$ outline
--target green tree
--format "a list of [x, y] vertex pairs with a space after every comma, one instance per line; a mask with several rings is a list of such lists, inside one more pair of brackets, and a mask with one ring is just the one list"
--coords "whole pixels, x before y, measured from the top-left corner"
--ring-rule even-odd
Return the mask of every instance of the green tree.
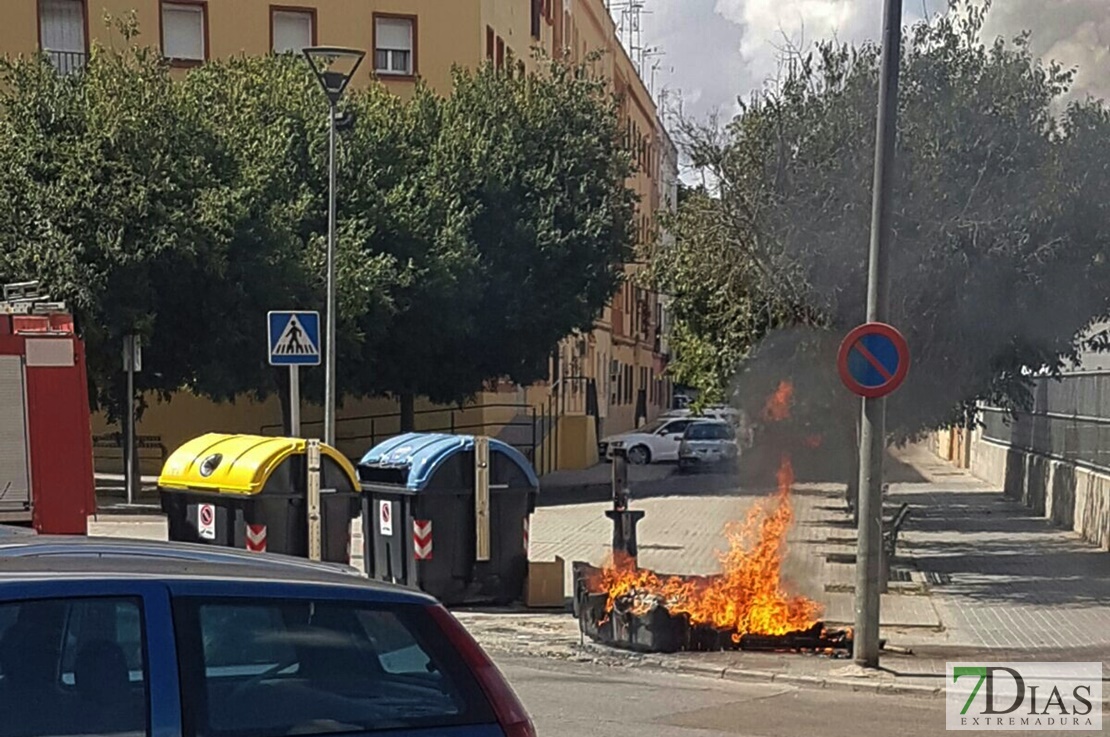
[[220, 326], [228, 314], [216, 298], [229, 259], [225, 198], [220, 188], [228, 165], [203, 118], [204, 111], [185, 104], [160, 57], [147, 49], [120, 54], [95, 48], [84, 73], [60, 77], [42, 57], [0, 62], [0, 159], [4, 168], [0, 180], [0, 274], [5, 279], [40, 279], [54, 297], [71, 303], [88, 347], [88, 363], [94, 402], [116, 409], [120, 395], [122, 339], [127, 333], [138, 332], [147, 344], [139, 387], [165, 392], [195, 384], [200, 367], [220, 356]]
[[619, 143], [618, 104], [585, 67], [551, 61], [537, 74], [504, 73], [489, 66], [473, 71], [456, 69], [451, 96], [442, 99], [427, 89], [419, 89], [412, 105], [427, 144], [422, 153], [425, 174], [414, 177], [409, 233], [431, 230], [419, 240], [431, 258], [414, 259], [415, 273], [395, 300], [402, 308], [383, 341], [367, 341], [363, 363], [372, 386], [405, 399], [420, 393], [440, 402], [458, 401], [482, 389], [488, 381], [504, 376], [525, 385], [547, 376], [547, 361], [558, 342], [576, 329], [589, 329], [615, 290], [631, 251], [634, 195], [625, 184], [632, 162]]
[[[1099, 102], [1062, 103], [1072, 72], [1031, 57], [1024, 35], [1010, 42], [982, 40], [983, 5], [957, 1], [949, 14], [912, 28], [903, 53], [890, 269], [892, 274], [890, 320], [907, 335], [914, 361], [908, 382], [892, 399], [888, 427], [896, 439], [954, 422], [970, 422], [979, 399], [1014, 408], [1029, 403], [1030, 370], [1059, 371], [1076, 352], [1077, 341], [1094, 318], [1107, 314], [1110, 286], [1104, 169], [1108, 165], [1107, 112]], [[853, 423], [855, 406], [835, 376], [835, 348], [844, 331], [863, 321], [879, 49], [827, 43], [792, 59], [787, 76], [775, 90], [753, 97], [725, 130], [691, 129], [691, 156], [713, 174], [714, 193], [688, 197], [674, 223], [679, 245], [657, 255], [656, 284], [675, 296], [680, 370], [689, 381], [721, 390], [739, 385], [741, 396], [755, 403], [781, 378], [793, 378], [812, 417]]]
[[[286, 374], [266, 366], [264, 316], [269, 309], [323, 309], [326, 238], [327, 105], [304, 61], [287, 55], [214, 61], [174, 80], [157, 51], [124, 45], [121, 49], [95, 48], [83, 73], [60, 77], [44, 58], [5, 61], [0, 69], [0, 245], [0, 277], [41, 280], [55, 297], [71, 302], [87, 344], [94, 400], [112, 410], [119, 406], [122, 337], [136, 331], [144, 340], [144, 366], [137, 388], [167, 395], [184, 389], [224, 402], [246, 393], [262, 397], [282, 388]], [[631, 160], [618, 144], [617, 104], [584, 68], [553, 63], [540, 74], [528, 76], [485, 70], [456, 73], [453, 95], [443, 97], [422, 86], [406, 101], [377, 86], [347, 93], [342, 105], [353, 121], [341, 134], [339, 154], [339, 387], [341, 396], [393, 395], [410, 411], [415, 394], [443, 402], [462, 400], [502, 375], [527, 383], [543, 376], [552, 347], [572, 329], [589, 327], [615, 289], [630, 248], [633, 195], [625, 186]], [[322, 396], [322, 372], [305, 372], [308, 397]], [[123, 23], [124, 40], [133, 39], [134, 24]]]
[[[278, 388], [283, 402], [287, 400], [287, 371], [268, 368], [264, 313], [280, 309], [314, 309], [325, 313], [327, 213], [327, 105], [324, 95], [301, 57], [285, 56], [239, 57], [211, 62], [195, 70], [178, 84], [190, 107], [201, 110], [231, 168], [224, 194], [228, 203], [227, 225], [232, 254], [224, 273], [226, 314], [240, 316], [223, 337], [225, 354], [217, 356], [192, 389], [220, 400], [249, 392], [263, 397]], [[357, 385], [359, 353], [365, 337], [359, 325], [389, 325], [393, 288], [405, 278], [390, 249], [405, 232], [395, 216], [406, 209], [393, 193], [413, 173], [403, 165], [409, 155], [405, 108], [399, 100], [378, 86], [344, 99], [345, 111], [356, 116], [353, 130], [343, 130], [337, 149], [340, 193], [336, 260], [340, 387]], [[307, 397], [318, 400], [323, 396], [323, 372], [311, 371], [302, 373]]]

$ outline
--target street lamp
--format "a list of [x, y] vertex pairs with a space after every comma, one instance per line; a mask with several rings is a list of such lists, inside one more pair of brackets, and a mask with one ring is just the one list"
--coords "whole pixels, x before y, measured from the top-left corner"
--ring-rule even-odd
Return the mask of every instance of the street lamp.
[[328, 235], [326, 257], [327, 270], [326, 289], [325, 385], [324, 428], [324, 442], [332, 447], [335, 443], [336, 381], [336, 335], [337, 313], [335, 253], [336, 247], [336, 164], [337, 106], [348, 84], [365, 56], [365, 51], [334, 47], [306, 47], [303, 52], [329, 100], [329, 172]]

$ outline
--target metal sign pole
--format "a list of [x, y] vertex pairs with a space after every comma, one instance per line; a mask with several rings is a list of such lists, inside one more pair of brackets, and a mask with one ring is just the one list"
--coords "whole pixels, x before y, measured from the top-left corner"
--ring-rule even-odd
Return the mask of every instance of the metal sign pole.
[[319, 439], [309, 439], [306, 444], [307, 465], [308, 469], [307, 478], [307, 510], [308, 532], [308, 556], [310, 560], [318, 561], [322, 560], [322, 545], [320, 500], [321, 472], [321, 448]]
[[125, 475], [126, 501], [128, 505], [134, 504], [135, 474], [135, 424], [134, 379], [134, 347], [133, 336], [129, 336], [125, 339], [127, 347], [128, 359], [126, 369], [126, 421], [127, 429], [125, 441]]
[[[865, 398], [863, 402], [859, 457], [860, 469], [857, 568], [853, 657], [858, 665], [877, 668], [879, 661], [880, 585], [882, 542], [882, 483], [885, 446], [885, 398]], [[886, 322], [888, 309], [888, 265], [887, 254], [891, 233], [891, 189], [894, 183], [894, 170], [901, 39], [902, 0], [888, 0], [885, 5], [873, 188], [873, 201], [868, 275], [867, 322]]]
[[475, 463], [475, 513], [476, 535], [476, 561], [489, 561], [491, 557], [490, 543], [489, 474], [489, 437], [475, 437], [474, 443]]
[[140, 480], [136, 450], [135, 373], [141, 370], [141, 348], [138, 335], [130, 334], [124, 337], [123, 354], [123, 365], [126, 376], [126, 404], [124, 416], [126, 427], [124, 442], [124, 481], [126, 493], [126, 504], [133, 505], [138, 489]]
[[290, 433], [292, 437], [301, 437], [301, 411], [299, 377], [299, 366], [292, 364], [289, 368], [289, 379], [290, 387], [289, 391], [290, 411]]

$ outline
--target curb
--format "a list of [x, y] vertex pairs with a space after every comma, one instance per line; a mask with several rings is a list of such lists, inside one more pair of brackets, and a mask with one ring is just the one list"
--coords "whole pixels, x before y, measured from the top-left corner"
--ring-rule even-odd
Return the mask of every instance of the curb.
[[612, 491], [610, 483], [588, 483], [569, 485], [554, 485], [545, 487], [541, 478], [539, 495], [537, 501], [537, 506], [554, 506], [603, 500], [610, 498]]
[[887, 681], [880, 682], [865, 678], [826, 677], [811, 675], [783, 673], [741, 668], [721, 668], [692, 664], [670, 665], [658, 663], [659, 668], [687, 675], [706, 677], [736, 682], [771, 684], [781, 684], [811, 688], [836, 690], [927, 698], [944, 698], [944, 687], [935, 687], [913, 684], [900, 684]]
[[937, 687], [908, 683], [901, 684], [888, 680], [879, 681], [873, 679], [786, 673], [748, 668], [726, 667], [686, 662], [675, 663], [662, 660], [656, 657], [631, 658], [635, 653], [618, 651], [588, 642], [581, 646], [587, 653], [608, 655], [623, 661], [630, 667], [648, 668], [653, 670], [736, 682], [785, 684], [813, 688], [822, 688], [860, 692], [928, 698], [944, 697], [946, 691], [942, 685]]
[[[619, 651], [587, 641], [579, 647], [587, 653], [614, 656], [628, 666], [683, 675], [742, 683], [780, 684], [810, 688], [826, 689], [861, 693], [931, 699], [944, 699], [947, 693], [943, 685], [938, 686], [897, 682], [897, 675], [894, 681], [863, 677], [825, 676], [787, 673], [750, 668], [724, 667], [688, 662], [670, 662], [654, 657], [644, 657], [628, 651]], [[1104, 710], [1110, 710], [1110, 695], [1106, 695], [1101, 702]]]

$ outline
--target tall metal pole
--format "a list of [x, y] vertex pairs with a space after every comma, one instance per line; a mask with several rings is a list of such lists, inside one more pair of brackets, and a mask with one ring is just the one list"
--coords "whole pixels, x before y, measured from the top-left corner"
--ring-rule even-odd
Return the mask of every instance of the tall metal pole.
[[[863, 399], [859, 463], [860, 467], [857, 572], [853, 656], [856, 664], [877, 668], [879, 659], [880, 577], [883, 538], [882, 519], [882, 484], [885, 447], [885, 425], [886, 399]], [[868, 274], [867, 317], [868, 322], [886, 322], [888, 310], [888, 267], [887, 254], [891, 233], [891, 189], [893, 185], [901, 40], [902, 0], [886, 0], [882, 49], [873, 188], [873, 201]]]
[[127, 429], [125, 441], [125, 472], [126, 504], [133, 505], [136, 494], [136, 489], [138, 480], [136, 471], [135, 442], [136, 419], [134, 393], [134, 380], [136, 356], [136, 337], [128, 334], [125, 338], [126, 374], [126, 423]]
[[336, 123], [337, 107], [333, 99], [329, 105], [329, 188], [327, 260], [326, 313], [326, 334], [324, 430], [324, 443], [334, 447], [335, 443], [336, 382], [336, 335], [337, 331], [336, 278], [335, 256], [336, 252], [336, 167]]

